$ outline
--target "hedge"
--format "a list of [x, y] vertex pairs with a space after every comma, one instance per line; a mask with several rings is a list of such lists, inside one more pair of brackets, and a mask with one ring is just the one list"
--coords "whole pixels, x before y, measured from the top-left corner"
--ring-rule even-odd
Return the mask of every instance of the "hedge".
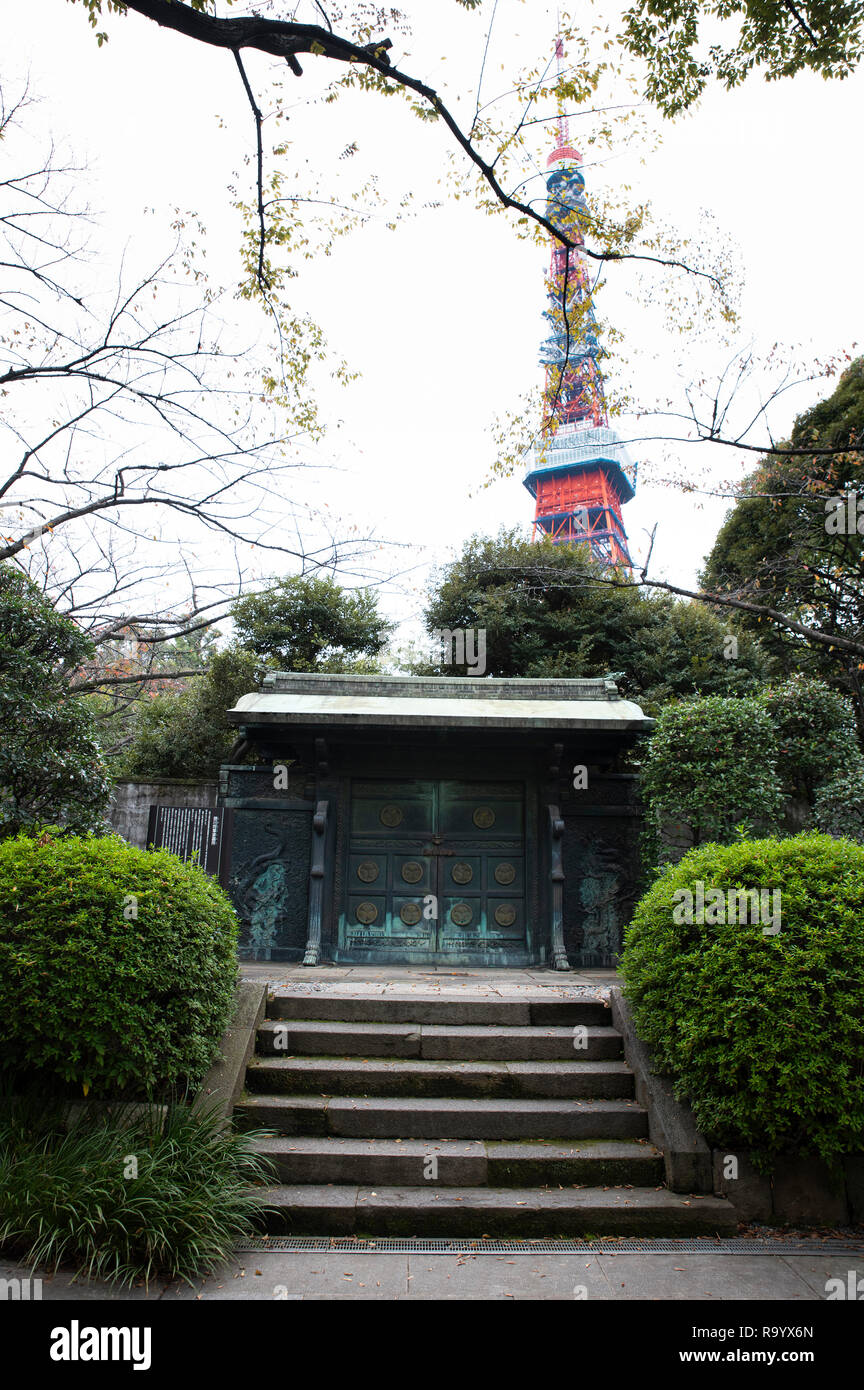
[[[691, 1104], [698, 1126], [714, 1144], [747, 1146], [763, 1166], [780, 1153], [811, 1154], [829, 1161], [864, 1148], [864, 846], [813, 832], [784, 839], [747, 840], [728, 846], [709, 844], [690, 851], [678, 864], [667, 867], [640, 901], [626, 935], [622, 969], [638, 1032], [652, 1052], [657, 1069], [671, 1076], [676, 1094]], [[750, 889], [780, 892], [780, 921], [738, 921], [728, 899], [703, 915], [726, 920], [681, 921], [700, 884], [722, 890]]]
[[740, 825], [752, 834], [754, 826], [774, 830], [782, 810], [781, 788], [777, 772], [777, 733], [771, 718], [760, 699], [712, 696], [691, 698], [662, 709], [641, 767], [641, 792], [646, 804], [647, 830], [658, 836], [666, 820], [685, 821], [691, 826], [696, 842], [733, 839]]
[[37, 837], [21, 835], [0, 843], [0, 1072], [17, 1088], [29, 1081], [49, 1089], [115, 1096], [152, 1094], [198, 1083], [214, 1059], [231, 1010], [236, 974], [237, 921], [232, 906], [216, 882], [195, 865], [185, 865], [168, 851], [146, 852], [129, 846], [114, 836], [72, 837], [47, 832]]

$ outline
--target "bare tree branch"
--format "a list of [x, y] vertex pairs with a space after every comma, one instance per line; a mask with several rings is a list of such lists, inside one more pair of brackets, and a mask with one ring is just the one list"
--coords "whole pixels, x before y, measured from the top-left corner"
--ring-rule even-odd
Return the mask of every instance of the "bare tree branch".
[[818, 46], [819, 40], [817, 36], [796, 7], [792, 0], [782, 0], [783, 4], [793, 17], [797, 24], [808, 37], [814, 46]]
[[[195, 10], [177, 0], [129, 0], [125, 8], [196, 41], [234, 52], [247, 48], [285, 59], [297, 77], [303, 74], [296, 55], [304, 52], [343, 63], [364, 66], [389, 82], [421, 97], [443, 122], [501, 205], [537, 224], [564, 247], [572, 248], [577, 244], [529, 204], [509, 194], [498, 179], [493, 164], [482, 155], [433, 87], [392, 65], [387, 55], [393, 44], [387, 37], [363, 46], [320, 26], [253, 16], [221, 17]], [[675, 258], [634, 251], [598, 251], [583, 247], [584, 254], [597, 261], [646, 261], [663, 267], [682, 270], [720, 286], [720, 277]]]
[[264, 293], [269, 289], [264, 272], [264, 266], [266, 235], [265, 212], [263, 190], [263, 148], [262, 131], [263, 119], [261, 111], [257, 103], [239, 52], [235, 48], [234, 55], [253, 114], [256, 132], [257, 203], [259, 226], [259, 236], [257, 278]]

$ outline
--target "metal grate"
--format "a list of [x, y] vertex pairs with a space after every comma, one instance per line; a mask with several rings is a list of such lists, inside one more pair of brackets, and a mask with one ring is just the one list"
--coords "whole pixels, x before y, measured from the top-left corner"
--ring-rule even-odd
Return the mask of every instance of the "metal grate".
[[617, 1238], [590, 1240], [569, 1239], [501, 1240], [490, 1239], [406, 1238], [273, 1237], [240, 1245], [235, 1253], [262, 1253], [273, 1251], [281, 1253], [331, 1252], [374, 1254], [408, 1253], [438, 1255], [527, 1255], [640, 1254], [785, 1255], [844, 1254], [864, 1258], [864, 1241], [833, 1239], [765, 1240], [738, 1238], [723, 1239], [700, 1238], [685, 1239]]

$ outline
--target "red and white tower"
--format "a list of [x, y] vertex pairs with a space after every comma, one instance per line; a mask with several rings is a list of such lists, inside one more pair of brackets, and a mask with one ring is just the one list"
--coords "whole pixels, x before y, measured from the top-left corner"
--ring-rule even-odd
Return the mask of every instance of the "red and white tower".
[[[594, 559], [610, 565], [631, 567], [621, 508], [635, 493], [637, 469], [609, 424], [598, 360], [600, 352], [591, 300], [589, 269], [583, 254], [583, 227], [587, 214], [580, 154], [569, 142], [568, 121], [562, 113], [558, 118], [557, 143], [548, 159], [546, 218], [573, 243], [569, 249], [553, 238], [546, 317], [551, 329], [541, 348], [540, 360], [545, 369], [545, 414], [541, 443], [523, 483], [536, 500], [534, 537], [551, 537], [556, 543], [587, 544]], [[559, 65], [563, 49], [560, 37], [555, 45]]]

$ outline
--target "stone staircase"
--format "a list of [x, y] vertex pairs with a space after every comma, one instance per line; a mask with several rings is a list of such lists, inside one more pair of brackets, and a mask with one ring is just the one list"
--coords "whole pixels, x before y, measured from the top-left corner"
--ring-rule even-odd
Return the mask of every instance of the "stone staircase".
[[721, 1197], [672, 1193], [663, 1186], [663, 1156], [648, 1140], [647, 1114], [634, 1100], [633, 1076], [623, 1059], [621, 1037], [609, 1024], [609, 1010], [601, 1003], [553, 999], [351, 996], [282, 993], [270, 999], [235, 1117], [237, 1128], [275, 1130], [257, 1146], [276, 1166], [280, 1184], [268, 1190], [267, 1230], [272, 1234], [358, 1236], [479, 1236], [522, 1238], [639, 1234], [657, 1236], [735, 1234], [734, 1209]]

